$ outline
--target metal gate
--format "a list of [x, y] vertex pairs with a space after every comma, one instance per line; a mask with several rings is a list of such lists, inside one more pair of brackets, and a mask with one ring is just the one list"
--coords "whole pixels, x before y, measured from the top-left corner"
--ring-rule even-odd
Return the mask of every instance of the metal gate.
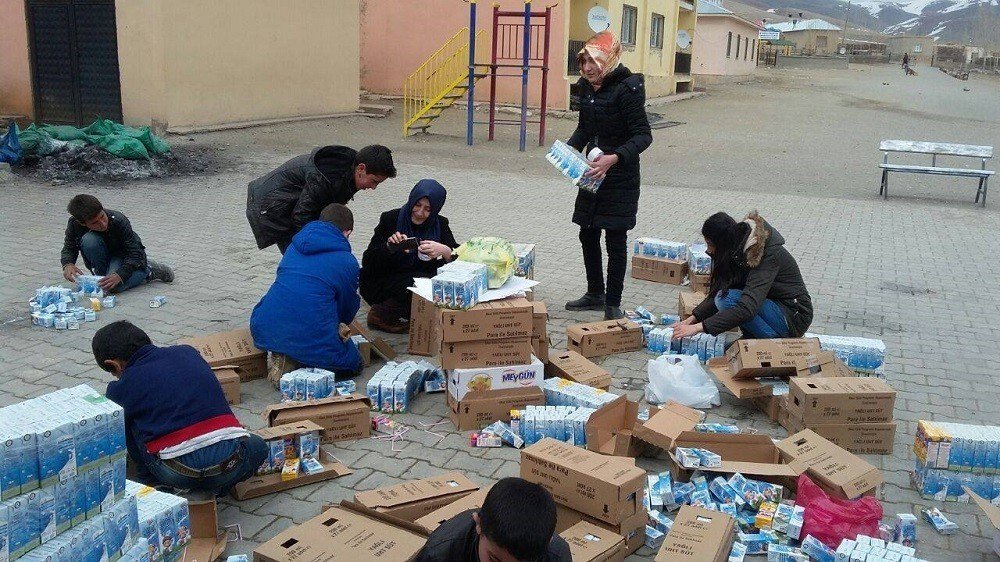
[[122, 114], [114, 0], [27, 0], [27, 12], [36, 122], [83, 126], [99, 116], [121, 122]]

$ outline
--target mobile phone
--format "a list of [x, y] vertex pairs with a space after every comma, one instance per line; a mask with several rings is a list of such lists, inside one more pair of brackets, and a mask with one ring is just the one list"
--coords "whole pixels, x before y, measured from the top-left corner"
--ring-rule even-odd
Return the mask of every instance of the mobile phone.
[[416, 250], [418, 247], [420, 242], [418, 238], [413, 237], [409, 237], [400, 242], [396, 244], [389, 243], [389, 247], [394, 251]]

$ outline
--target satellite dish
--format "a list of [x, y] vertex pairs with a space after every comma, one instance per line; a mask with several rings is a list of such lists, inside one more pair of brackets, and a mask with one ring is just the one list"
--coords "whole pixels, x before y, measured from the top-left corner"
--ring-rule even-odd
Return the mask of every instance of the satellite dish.
[[589, 27], [596, 33], [602, 32], [610, 28], [611, 24], [610, 12], [605, 8], [601, 6], [593, 6], [588, 12], [587, 17]]
[[686, 49], [691, 45], [692, 41], [691, 37], [687, 30], [682, 29], [677, 31], [676, 42], [678, 47], [682, 49]]

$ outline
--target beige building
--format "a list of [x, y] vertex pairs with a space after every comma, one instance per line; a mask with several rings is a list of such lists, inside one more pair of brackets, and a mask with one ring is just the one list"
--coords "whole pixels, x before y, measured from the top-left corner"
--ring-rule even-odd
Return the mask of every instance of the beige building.
[[[4, 55], [12, 54], [13, 65], [0, 64], [0, 112], [17, 112], [40, 122], [85, 124], [100, 115], [135, 125], [159, 124], [171, 130], [187, 130], [277, 119], [313, 117], [357, 110], [359, 103], [359, 0], [211, 0], [95, 0], [86, 4], [11, 0], [0, 3], [0, 29], [14, 32], [3, 38]], [[73, 37], [88, 37], [86, 49], [69, 39]]]
[[761, 27], [708, 0], [704, 0], [698, 3], [697, 10], [696, 48], [694, 54], [692, 72], [698, 83], [717, 83], [743, 78], [754, 73], [757, 67], [758, 37]]
[[788, 22], [772, 23], [767, 24], [766, 29], [781, 31], [781, 39], [793, 42], [795, 46], [795, 53], [807, 55], [833, 55], [837, 53], [837, 48], [842, 39], [842, 28], [820, 19], [808, 19]]
[[888, 51], [892, 61], [897, 61], [901, 60], [904, 53], [908, 53], [910, 64], [929, 64], [934, 50], [935, 38], [931, 36], [903, 35], [901, 36], [889, 36], [886, 40], [888, 47]]

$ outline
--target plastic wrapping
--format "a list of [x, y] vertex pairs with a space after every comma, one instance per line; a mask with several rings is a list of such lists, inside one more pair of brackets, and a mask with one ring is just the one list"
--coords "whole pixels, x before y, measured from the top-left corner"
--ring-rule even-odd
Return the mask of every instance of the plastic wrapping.
[[721, 404], [720, 393], [712, 379], [700, 364], [696, 356], [665, 354], [648, 362], [647, 370], [649, 381], [646, 387], [646, 398], [648, 402], [659, 404], [672, 400], [690, 407], [705, 408]]
[[513, 274], [517, 259], [513, 246], [508, 240], [497, 237], [476, 237], [469, 240], [456, 249], [460, 260], [475, 263], [480, 263], [487, 266], [489, 273], [489, 280], [488, 285], [490, 289], [499, 288], [509, 280]]
[[805, 508], [801, 536], [811, 535], [831, 548], [837, 548], [843, 539], [852, 539], [858, 535], [878, 536], [879, 526], [883, 516], [883, 507], [876, 498], [867, 496], [854, 500], [844, 500], [832, 497], [825, 492], [804, 473], [798, 477], [796, 504]]

